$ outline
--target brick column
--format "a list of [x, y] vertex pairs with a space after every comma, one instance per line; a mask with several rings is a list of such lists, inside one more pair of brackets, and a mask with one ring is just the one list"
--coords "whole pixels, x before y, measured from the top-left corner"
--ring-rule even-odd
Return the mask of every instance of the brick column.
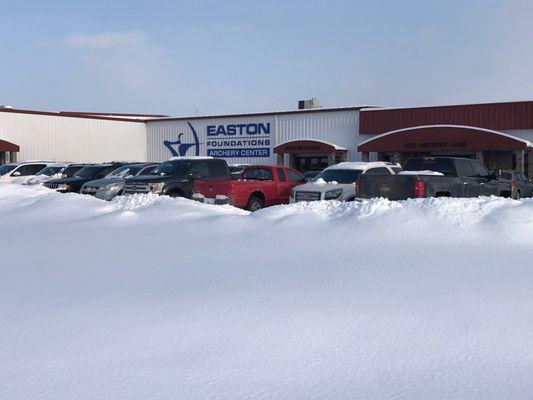
[[364, 162], [368, 162], [369, 160], [369, 152], [362, 152], [362, 161]]
[[279, 165], [283, 166], [284, 164], [284, 154], [282, 153], [278, 153], [277, 156], [277, 165]]
[[533, 178], [533, 150], [527, 150], [528, 156], [527, 158], [528, 162], [528, 166], [527, 170], [528, 174], [528, 178]]
[[392, 162], [402, 164], [402, 154], [398, 152], [394, 152], [391, 159]]
[[518, 151], [514, 151], [514, 153], [516, 160], [516, 170], [521, 171], [519, 172], [524, 172], [525, 151], [526, 150], [516, 150]]
[[485, 164], [485, 160], [484, 153], [483, 151], [476, 151], [475, 155], [477, 160], [482, 163]]
[[10, 160], [11, 164], [13, 162], [17, 162], [17, 152], [9, 152], [10, 156]]

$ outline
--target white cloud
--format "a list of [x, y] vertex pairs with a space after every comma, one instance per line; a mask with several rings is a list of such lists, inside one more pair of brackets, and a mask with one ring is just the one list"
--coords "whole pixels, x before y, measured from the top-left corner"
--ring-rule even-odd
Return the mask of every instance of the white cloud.
[[64, 43], [67, 47], [91, 49], [111, 49], [126, 48], [143, 47], [148, 45], [148, 40], [146, 34], [141, 31], [128, 31], [124, 32], [114, 32], [88, 33], [74, 33], [70, 35], [65, 39]]

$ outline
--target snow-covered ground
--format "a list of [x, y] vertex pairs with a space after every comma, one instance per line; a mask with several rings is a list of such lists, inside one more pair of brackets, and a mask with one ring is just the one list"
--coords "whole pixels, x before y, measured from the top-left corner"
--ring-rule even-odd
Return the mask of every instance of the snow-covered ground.
[[513, 399], [532, 399], [533, 383], [533, 200], [516, 201], [496, 198], [415, 200], [401, 203], [376, 200], [365, 203], [313, 203], [274, 207], [252, 214], [227, 206], [204, 205], [186, 200], [151, 196], [114, 199], [111, 203], [79, 195], [60, 195], [44, 189], [2, 184], [0, 188], [1, 257], [0, 298], [0, 399]]

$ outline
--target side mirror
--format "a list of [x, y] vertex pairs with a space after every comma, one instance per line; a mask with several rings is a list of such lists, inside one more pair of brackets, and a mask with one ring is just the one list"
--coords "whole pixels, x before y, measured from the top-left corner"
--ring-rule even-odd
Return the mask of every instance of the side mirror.
[[21, 174], [21, 172], [20, 171], [16, 171], [11, 174], [13, 176], [20, 176]]

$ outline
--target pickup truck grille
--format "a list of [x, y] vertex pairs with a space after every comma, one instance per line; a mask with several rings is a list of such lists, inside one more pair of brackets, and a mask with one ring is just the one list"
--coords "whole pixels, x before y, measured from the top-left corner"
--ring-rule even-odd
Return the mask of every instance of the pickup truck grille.
[[141, 183], [128, 183], [130, 184], [126, 184], [124, 189], [123, 194], [127, 195], [138, 194], [143, 194], [151, 192], [151, 189], [149, 184]]
[[60, 185], [56, 183], [52, 183], [46, 182], [45, 181], [44, 186], [50, 189], [57, 189], [59, 186]]
[[320, 200], [321, 194], [320, 192], [297, 191], [296, 191], [295, 194], [295, 200], [296, 202], [303, 201], [316, 201]]

